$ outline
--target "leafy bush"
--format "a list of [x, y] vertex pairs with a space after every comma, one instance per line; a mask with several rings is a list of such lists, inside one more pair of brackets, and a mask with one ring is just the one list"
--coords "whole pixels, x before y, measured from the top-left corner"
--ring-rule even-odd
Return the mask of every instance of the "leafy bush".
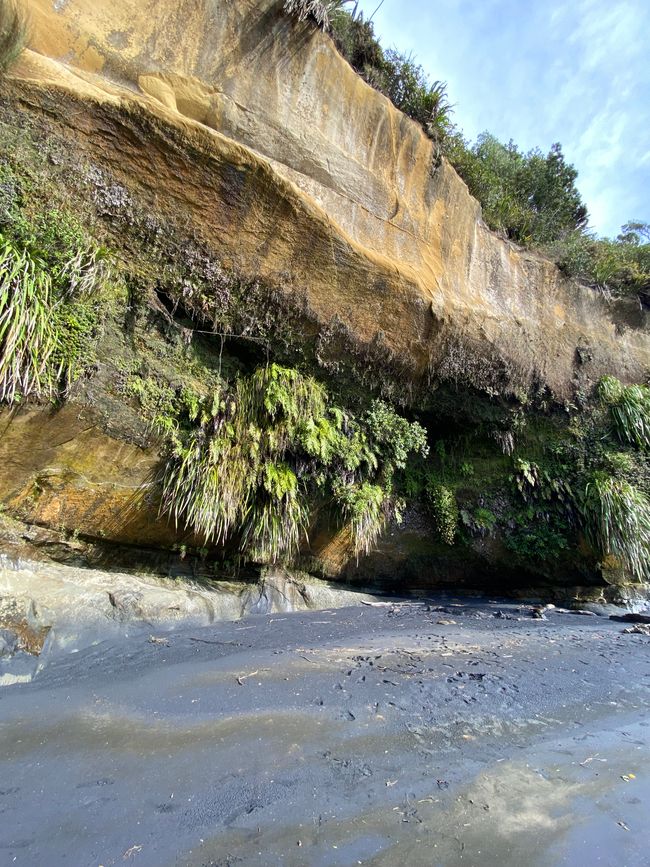
[[374, 400], [365, 417], [365, 424], [376, 451], [391, 470], [404, 469], [408, 458], [410, 454], [416, 453], [426, 457], [429, 451], [426, 430], [417, 422], [411, 422], [396, 413], [388, 404], [380, 400]]
[[422, 67], [415, 62], [412, 55], [407, 55], [388, 49], [380, 66], [370, 71], [366, 69], [367, 80], [388, 98], [398, 109], [421, 125], [426, 133], [434, 140], [442, 139], [450, 128], [452, 107], [448, 99], [446, 83], [441, 81], [430, 82]]
[[365, 19], [363, 14], [352, 14], [344, 10], [333, 13], [331, 21], [331, 34], [339, 51], [355, 70], [369, 81], [375, 73], [382, 68], [385, 59], [383, 49], [374, 32], [372, 22]]
[[6, 72], [23, 50], [26, 40], [27, 29], [25, 18], [13, 0], [0, 0], [0, 74]]
[[496, 515], [490, 510], [483, 507], [478, 507], [472, 512], [466, 509], [461, 509], [459, 513], [461, 519], [464, 525], [472, 535], [482, 537], [491, 535], [497, 526], [498, 520]]
[[569, 547], [569, 541], [567, 536], [568, 526], [557, 514], [552, 514], [547, 521], [540, 520], [535, 516], [528, 513], [519, 514], [515, 517], [513, 529], [506, 533], [504, 541], [507, 548], [528, 564], [535, 563], [547, 563], [551, 561], [558, 560]]
[[587, 485], [581, 508], [585, 532], [591, 544], [603, 557], [612, 556], [638, 580], [648, 580], [650, 576], [650, 501], [640, 490], [623, 480], [602, 472], [596, 472]]
[[650, 225], [643, 223], [627, 223], [616, 240], [605, 238], [599, 239], [588, 233], [573, 232], [547, 250], [556, 260], [560, 268], [569, 276], [577, 277], [609, 295], [615, 296], [638, 295], [650, 304]]

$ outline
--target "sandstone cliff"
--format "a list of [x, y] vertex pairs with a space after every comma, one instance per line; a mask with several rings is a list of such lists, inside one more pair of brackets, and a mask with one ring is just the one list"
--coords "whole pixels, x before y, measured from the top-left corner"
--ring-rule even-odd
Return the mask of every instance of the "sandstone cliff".
[[[338, 315], [361, 346], [379, 341], [418, 380], [428, 375], [520, 390], [542, 382], [560, 399], [572, 396], [578, 346], [591, 351], [591, 378], [616, 370], [622, 380], [643, 380], [650, 360], [647, 334], [616, 320], [603, 298], [564, 280], [551, 263], [494, 237], [481, 221], [479, 206], [447, 163], [435, 168], [431, 144], [420, 128], [364, 83], [343, 60], [327, 36], [283, 16], [280, 2], [204, 2], [71, 0], [65, 3], [28, 0], [32, 23], [30, 49], [13, 75], [29, 95], [32, 110], [45, 110], [83, 138], [86, 151], [162, 210], [182, 209], [188, 220], [225, 263], [250, 276], [285, 286], [286, 293], [302, 296], [321, 327]], [[138, 140], [130, 129], [136, 108], [183, 134], [204, 155], [200, 165], [172, 158], [163, 142]], [[67, 109], [68, 94], [80, 101]], [[110, 105], [113, 129], [105, 118]]]
[[[344, 370], [405, 403], [429, 408], [440, 385], [506, 400], [543, 394], [550, 403], [569, 404], [612, 371], [624, 382], [644, 381], [650, 365], [650, 343], [644, 314], [629, 305], [609, 304], [598, 294], [565, 279], [550, 261], [498, 238], [482, 223], [480, 208], [449, 164], [435, 162], [432, 145], [419, 128], [365, 84], [338, 54], [329, 37], [284, 16], [279, 0], [145, 0], [26, 0], [30, 21], [29, 46], [2, 84], [4, 129], [23, 127], [33, 149], [47, 151], [52, 183], [67, 186], [72, 201], [92, 200], [94, 216], [134, 259], [154, 236], [162, 260], [183, 263], [209, 287], [198, 299], [164, 273], [149, 281], [184, 303], [186, 316], [204, 321], [233, 299], [233, 274], [246, 302], [268, 314], [270, 339], [279, 346], [284, 326], [298, 336], [311, 360], [332, 376]], [[33, 407], [2, 418], [0, 499], [24, 520], [93, 538], [147, 546], [170, 546], [182, 536], [160, 519], [152, 492], [158, 452], [155, 441], [111, 385], [117, 355], [131, 363], [146, 354], [151, 368], [162, 355], [153, 345], [167, 312], [158, 304], [156, 325], [140, 323], [137, 341], [108, 334], [95, 377], [72, 392], [69, 406], [55, 413]], [[325, 543], [332, 574], [350, 559]]]

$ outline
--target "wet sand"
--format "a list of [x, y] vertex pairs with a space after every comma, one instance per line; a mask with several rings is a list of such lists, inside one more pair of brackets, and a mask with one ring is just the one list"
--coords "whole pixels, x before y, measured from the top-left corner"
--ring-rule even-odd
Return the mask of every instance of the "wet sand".
[[484, 865], [546, 867], [565, 864], [646, 867], [650, 861], [650, 637], [622, 633], [623, 625], [601, 618], [549, 612], [547, 620], [532, 620], [527, 607], [468, 603], [412, 603], [269, 616], [154, 635], [139, 628], [74, 653], [74, 641], [45, 657], [35, 680], [0, 690], [0, 864], [40, 865], [422, 865]]

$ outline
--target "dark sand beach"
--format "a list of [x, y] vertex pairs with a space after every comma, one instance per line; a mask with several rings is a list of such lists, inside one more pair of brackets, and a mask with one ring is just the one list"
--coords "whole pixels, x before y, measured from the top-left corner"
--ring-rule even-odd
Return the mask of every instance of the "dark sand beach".
[[34, 865], [418, 865], [484, 865], [546, 867], [565, 864], [643, 867], [650, 858], [650, 639], [606, 618], [551, 611], [536, 621], [527, 606], [442, 601], [264, 616], [152, 635], [140, 626], [75, 652], [75, 640], [43, 657], [35, 679], [0, 690], [0, 863]]

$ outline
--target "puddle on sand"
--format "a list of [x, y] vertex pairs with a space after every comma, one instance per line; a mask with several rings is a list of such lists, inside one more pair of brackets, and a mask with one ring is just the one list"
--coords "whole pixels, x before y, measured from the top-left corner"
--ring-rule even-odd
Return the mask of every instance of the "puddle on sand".
[[4, 760], [18, 760], [46, 749], [58, 755], [99, 752], [138, 756], [142, 760], [164, 756], [169, 759], [174, 755], [195, 752], [199, 754], [202, 748], [217, 747], [222, 750], [229, 746], [236, 752], [246, 751], [246, 745], [263, 741], [272, 750], [277, 748], [280, 753], [296, 743], [303, 745], [317, 745], [323, 737], [324, 728], [337, 729], [341, 724], [294, 712], [266, 711], [202, 721], [191, 725], [173, 720], [158, 720], [154, 717], [134, 716], [122, 716], [117, 713], [105, 713], [90, 710], [48, 725], [22, 719], [0, 725], [0, 754]]
[[601, 865], [605, 867], [646, 867], [650, 840], [646, 812], [650, 797], [650, 775], [646, 771], [650, 748], [646, 731], [639, 727], [636, 739], [631, 729], [597, 736], [589, 745], [568, 741], [557, 748], [547, 748], [528, 753], [527, 761], [495, 761], [460, 789], [436, 779], [416, 784], [408, 795], [396, 787], [394, 803], [372, 811], [363, 810], [363, 791], [355, 791], [354, 800], [341, 800], [339, 816], [324, 808], [322, 816], [306, 816], [286, 826], [281, 815], [257, 817], [253, 825], [228, 830], [187, 854], [178, 862], [187, 865], [221, 863], [218, 859], [236, 856], [234, 863], [323, 867], [359, 864], [387, 867], [405, 863], [412, 867], [462, 867], [497, 864], [502, 867], [556, 867], [560, 865]]

